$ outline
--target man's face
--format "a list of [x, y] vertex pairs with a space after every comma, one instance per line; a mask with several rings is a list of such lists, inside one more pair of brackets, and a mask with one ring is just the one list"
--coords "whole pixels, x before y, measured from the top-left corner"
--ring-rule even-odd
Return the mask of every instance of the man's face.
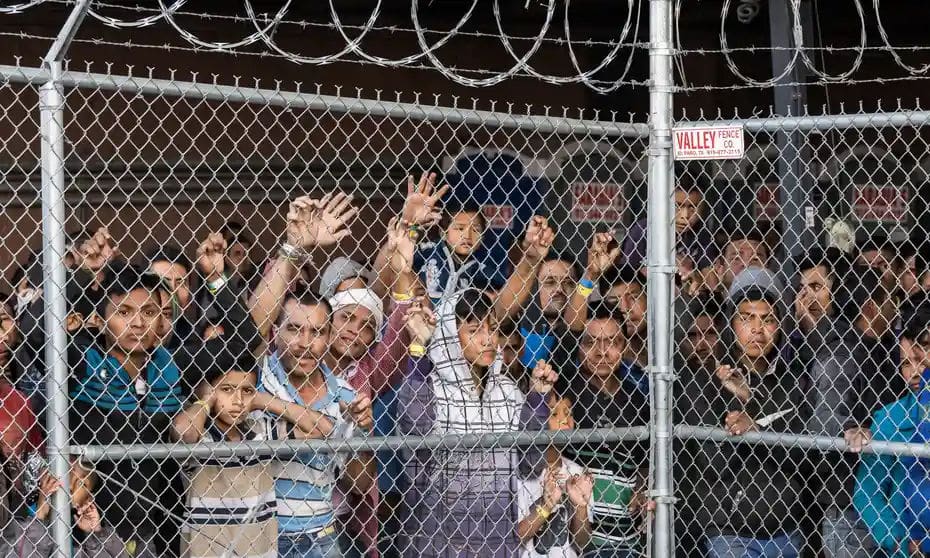
[[902, 263], [904, 264], [899, 277], [899, 283], [906, 296], [912, 295], [923, 289], [918, 280], [916, 265], [916, 256], [911, 256]]
[[911, 340], [901, 337], [899, 344], [900, 355], [901, 359], [900, 368], [900, 372], [903, 378], [907, 383], [910, 389], [914, 391], [918, 391], [920, 386], [921, 375], [926, 368], [930, 367], [930, 332], [926, 332], [916, 340]]
[[334, 311], [332, 323], [333, 332], [332, 343], [332, 351], [337, 357], [348, 356], [353, 360], [359, 360], [369, 349], [376, 337], [376, 322], [374, 316], [370, 310], [360, 305], [349, 305]]
[[777, 341], [779, 321], [776, 312], [770, 303], [766, 301], [751, 301], [747, 300], [739, 303], [732, 325], [738, 346], [745, 356], [752, 360], [764, 357], [770, 353]]
[[883, 273], [884, 273], [890, 270], [890, 263], [891, 255], [885, 251], [880, 249], [874, 249], [861, 252], [857, 259], [857, 264], [875, 269]]
[[9, 308], [6, 304], [0, 304], [0, 366], [9, 362], [13, 350], [19, 342], [19, 334], [15, 319]]
[[500, 335], [501, 346], [500, 346], [504, 370], [515, 372], [522, 372], [522, 367], [520, 360], [523, 350], [523, 339], [519, 331], [515, 331], [508, 336]]
[[481, 321], [466, 321], [459, 324], [458, 329], [458, 334], [464, 358], [470, 365], [484, 367], [488, 367], [492, 365], [496, 357], [496, 350], [499, 344], [499, 339], [496, 324], [491, 322], [493, 318], [489, 317]]
[[612, 319], [592, 319], [586, 324], [579, 347], [579, 358], [582, 368], [589, 374], [605, 380], [613, 375], [620, 366], [626, 345], [625, 339], [619, 323]]
[[241, 242], [233, 242], [227, 247], [226, 258], [226, 262], [230, 267], [230, 272], [235, 273], [239, 273], [245, 270], [249, 264], [249, 247]]
[[718, 332], [712, 316], [706, 315], [700, 315], [695, 318], [693, 325], [687, 333], [687, 338], [684, 349], [689, 363], [705, 366], [713, 366], [717, 357], [719, 342]]
[[[877, 338], [881, 338], [889, 332], [897, 314], [897, 305], [894, 297], [887, 293], [876, 293], [875, 297], [882, 297], [879, 299], [874, 298], [867, 302], [863, 312], [863, 316], [867, 323], [867, 327], [871, 335]], [[885, 289], [880, 284], [879, 289]]]
[[721, 257], [721, 261], [718, 265], [722, 267], [720, 274], [726, 287], [730, 287], [734, 278], [745, 269], [749, 267], [764, 268], [767, 260], [767, 251], [761, 243], [753, 240], [742, 239], [732, 241], [727, 244]]
[[330, 338], [330, 327], [327, 309], [323, 304], [303, 305], [296, 300], [290, 299], [283, 307], [279, 325], [275, 327], [273, 342], [275, 350], [286, 372], [290, 375], [309, 376], [316, 370], [328, 347]]
[[156, 333], [161, 316], [161, 307], [157, 294], [143, 289], [136, 289], [126, 294], [113, 297], [107, 304], [104, 317], [106, 337], [109, 345], [114, 349], [124, 354], [139, 354], [150, 350], [156, 346]]
[[676, 211], [675, 212], [675, 222], [676, 232], [679, 234], [694, 227], [700, 219], [700, 212], [702, 201], [702, 197], [699, 191], [687, 191], [680, 189], [676, 189], [675, 194]]
[[186, 308], [190, 302], [191, 298], [188, 276], [188, 271], [182, 265], [165, 261], [158, 261], [151, 265], [150, 270], [161, 278], [172, 291], [172, 295], [177, 297], [178, 303], [182, 308]]
[[637, 282], [623, 283], [612, 286], [604, 296], [605, 302], [619, 308], [625, 318], [626, 335], [630, 337], [644, 333], [646, 329], [646, 321], [647, 299], [643, 285]]
[[456, 255], [462, 258], [468, 257], [473, 253], [480, 243], [482, 234], [480, 223], [480, 217], [475, 213], [459, 212], [453, 218], [446, 231], [446, 241], [448, 245]]
[[816, 266], [801, 272], [800, 284], [795, 303], [796, 316], [805, 331], [812, 331], [821, 318], [828, 315], [831, 311], [833, 281], [825, 266]]
[[230, 371], [214, 381], [214, 394], [212, 414], [221, 427], [229, 428], [242, 422], [248, 417], [251, 410], [252, 400], [256, 392], [256, 376], [254, 372], [236, 371]]
[[539, 303], [544, 316], [551, 319], [558, 318], [563, 312], [575, 285], [572, 266], [566, 262], [556, 260], [545, 262], [541, 265], [537, 274], [539, 297]]

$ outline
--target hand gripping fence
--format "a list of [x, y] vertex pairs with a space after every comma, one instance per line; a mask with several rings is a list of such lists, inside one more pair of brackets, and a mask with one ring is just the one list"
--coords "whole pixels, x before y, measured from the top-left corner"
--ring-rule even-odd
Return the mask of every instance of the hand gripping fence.
[[[507, 5], [491, 7], [511, 68], [454, 68], [441, 50], [454, 38], [485, 39], [489, 33], [471, 30], [472, 5], [444, 37], [427, 28], [424, 7], [411, 3], [415, 54], [387, 59], [362, 38], [382, 33], [380, 6], [359, 26], [330, 6], [331, 25], [302, 20], [287, 2], [267, 16], [245, 1], [244, 15], [202, 14], [182, 1], [132, 9], [105, 2], [49, 2], [0, 7], [2, 17], [43, 4], [65, 4], [69, 15], [40, 66], [0, 65], [1, 250], [11, 293], [0, 310], [1, 556], [309, 556], [342, 557], [913, 556], [930, 553], [930, 418], [930, 246], [927, 242], [927, 112], [914, 109], [807, 112], [804, 86], [858, 83], [868, 44], [864, 4], [853, 3], [863, 34], [859, 47], [816, 47], [808, 35], [805, 1], [773, 2], [769, 23], [785, 40], [767, 49], [731, 47], [730, 2], [724, 2], [718, 48], [690, 48], [682, 1], [633, 2], [617, 40], [592, 43], [606, 52], [601, 63], [581, 69], [568, 13], [544, 1], [541, 27], [525, 38], [504, 33]], [[149, 72], [121, 74], [65, 62], [70, 45], [133, 47], [110, 36], [87, 39], [78, 32], [85, 18], [128, 32], [162, 24], [179, 42], [164, 47], [194, 58], [217, 52], [298, 62], [310, 68], [337, 61], [434, 72], [459, 85], [484, 88], [518, 78], [605, 94], [623, 87], [649, 86], [648, 120], [531, 107], [483, 110], [453, 98], [314, 91]], [[673, 109], [691, 93], [772, 89], [777, 109], [728, 118]], [[289, 27], [336, 31], [345, 49], [326, 57], [298, 54], [286, 41]], [[918, 80], [928, 68], [908, 61], [921, 47], [891, 47], [888, 22], [877, 18], [880, 39], [899, 79]], [[725, 128], [744, 144], [736, 155], [687, 157], [685, 149]], [[718, 54], [736, 82], [697, 82], [688, 60]], [[209, 37], [184, 23], [196, 18], [246, 27], [239, 39]], [[575, 75], [547, 73], [536, 52], [565, 46]], [[772, 56], [773, 78], [749, 77], [756, 49]], [[649, 51], [648, 82], [627, 78], [637, 49]], [[851, 64], [840, 72], [823, 57], [846, 52]], [[637, 44], [641, 11], [648, 24], [648, 42]], [[601, 72], [619, 60], [622, 76], [607, 80]], [[561, 17], [565, 39], [551, 37]]]

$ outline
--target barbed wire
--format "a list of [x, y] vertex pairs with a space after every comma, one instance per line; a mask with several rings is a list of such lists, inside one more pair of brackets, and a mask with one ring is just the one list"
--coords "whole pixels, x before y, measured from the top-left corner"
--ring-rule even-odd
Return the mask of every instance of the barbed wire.
[[[533, 78], [552, 85], [582, 84], [599, 93], [610, 93], [622, 86], [638, 86], [648, 82], [628, 78], [636, 54], [648, 48], [648, 44], [637, 40], [640, 32], [642, 0], [627, 0], [625, 19], [614, 40], [573, 39], [570, 0], [563, 2], [561, 36], [555, 36], [556, 1], [547, 0], [540, 5], [546, 10], [537, 33], [525, 37], [507, 32], [499, 0], [492, 3], [492, 10], [495, 32], [465, 29], [476, 17], [478, 0], [471, 1], [449, 29], [430, 29], [423, 24], [419, 0], [410, 1], [410, 26], [377, 24], [384, 12], [382, 0], [376, 1], [363, 24], [344, 22], [334, 1], [329, 0], [329, 21], [312, 21], [292, 16], [293, 0], [287, 0], [272, 14], [257, 12], [251, 0], [243, 0], [244, 13], [211, 13], [186, 9], [189, 0], [158, 0], [157, 6], [124, 5], [105, 0], [93, 0], [88, 14], [108, 26], [128, 31], [161, 23], [171, 28], [192, 52], [214, 51], [238, 55], [275, 57], [301, 64], [322, 65], [343, 62], [436, 71], [451, 81], [469, 87], [489, 87], [515, 77]], [[930, 70], [930, 63], [914, 66], [901, 58], [904, 52], [916, 53], [930, 50], [930, 45], [893, 46], [881, 14], [881, 0], [871, 0], [881, 44], [869, 46], [863, 0], [852, 0], [859, 23], [858, 44], [852, 46], [806, 45], [800, 13], [801, 0], [789, 1], [793, 46], [745, 47], [731, 46], [727, 23], [734, 1], [724, 0], [720, 11], [719, 48], [684, 48], [680, 23], [683, 0], [677, 0], [674, 8], [676, 55], [682, 90], [769, 88], [776, 86], [902, 82], [902, 76], [852, 78], [860, 70], [867, 52], [887, 53], [894, 65], [913, 77], [925, 76]], [[458, 37], [497, 40], [512, 61], [504, 69], [464, 68], [443, 60], [438, 51]], [[280, 33], [285, 26], [336, 31], [344, 44], [336, 52], [315, 56], [296, 52], [283, 46]], [[722, 56], [730, 73], [739, 81], [735, 85], [690, 84], [685, 76], [683, 56]], [[743, 71], [734, 57], [737, 53], [790, 51], [790, 58], [785, 67], [777, 69], [770, 78], [755, 78]], [[206, 40], [181, 23], [180, 18], [226, 21], [249, 25], [253, 30], [231, 41]], [[415, 37], [418, 51], [396, 58], [378, 55], [364, 44], [366, 39], [381, 32], [410, 34]], [[557, 75], [540, 69], [535, 58], [544, 44], [564, 47], [573, 72]], [[829, 72], [815, 63], [811, 53], [854, 54], [850, 67], [840, 72]], [[185, 51], [185, 47], [169, 43], [147, 44], [132, 40], [114, 41], [97, 38], [88, 40], [94, 44]], [[19, 13], [45, 3], [73, 5], [71, 0], [32, 0], [0, 7], [0, 14]], [[606, 48], [590, 69], [583, 69], [578, 52], [579, 48]], [[785, 82], [800, 62], [816, 79]], [[124, 20], [101, 11], [118, 10], [136, 13], [138, 17]], [[597, 77], [615, 63], [618, 74], [610, 79]]]

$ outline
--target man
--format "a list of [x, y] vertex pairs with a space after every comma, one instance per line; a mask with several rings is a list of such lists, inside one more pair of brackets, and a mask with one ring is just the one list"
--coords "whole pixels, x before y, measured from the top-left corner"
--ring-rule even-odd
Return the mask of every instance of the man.
[[[333, 415], [333, 409], [348, 408], [359, 410], [365, 407], [367, 398], [356, 401], [355, 391], [342, 379], [337, 377], [324, 363], [332, 333], [330, 319], [331, 308], [326, 301], [308, 292], [288, 294], [272, 333], [272, 352], [265, 360], [261, 377], [261, 388], [282, 400], [299, 404], [326, 415], [330, 421], [338, 424], [342, 417]], [[347, 471], [338, 479], [346, 490], [366, 495], [373, 481], [369, 470], [357, 459], [342, 464], [334, 455], [306, 453], [276, 464], [275, 481], [279, 528], [279, 556], [291, 558], [303, 557], [328, 548], [331, 556], [337, 540], [333, 494], [337, 481], [336, 469], [343, 465]], [[328, 439], [340, 440], [351, 436], [351, 428], [334, 428]]]
[[766, 268], [771, 255], [766, 243], [764, 234], [755, 224], [750, 230], [746, 231], [739, 230], [731, 232], [723, 243], [722, 250], [711, 267], [686, 277], [687, 285], [686, 292], [692, 296], [705, 292], [716, 293], [725, 297], [735, 277], [745, 269], [751, 267]]
[[815, 330], [819, 321], [823, 318], [834, 315], [833, 298], [838, 281], [844, 277], [848, 269], [843, 258], [843, 254], [833, 247], [825, 251], [817, 247], [808, 252], [798, 263], [799, 282], [797, 294], [795, 300], [795, 315], [802, 334], [808, 334]]
[[[848, 276], [843, 292], [838, 298], [841, 308], [836, 319], [844, 323], [830, 324], [825, 320], [818, 324], [818, 339], [822, 340], [809, 371], [812, 388], [809, 395], [812, 413], [806, 424], [806, 431], [814, 436], [844, 437], [853, 452], [859, 452], [871, 439], [869, 429], [871, 414], [880, 398], [886, 404], [895, 400], [883, 394], [894, 382], [896, 374], [887, 350], [881, 342], [889, 332], [897, 311], [890, 278], [876, 269], [856, 266]], [[859, 461], [853, 453], [813, 453], [809, 459], [813, 470], [809, 484], [815, 496], [815, 502], [824, 515], [821, 526], [824, 555], [828, 558], [871, 557], [874, 545], [851, 503], [855, 467]]]
[[887, 237], [879, 233], [872, 234], [861, 234], [857, 235], [857, 244], [859, 244], [859, 251], [855, 263], [860, 266], [869, 267], [876, 269], [883, 273], [891, 272], [892, 268], [892, 263], [896, 256], [894, 246]]
[[566, 257], [550, 253], [539, 266], [536, 276], [536, 296], [529, 304], [520, 326], [520, 332], [525, 340], [525, 350], [521, 360], [524, 366], [529, 366], [540, 360], [547, 360], [558, 336], [562, 334], [566, 328], [564, 320], [566, 307], [581, 276], [573, 262]]
[[255, 242], [254, 238], [250, 235], [243, 224], [236, 221], [226, 221], [220, 232], [227, 246], [224, 263], [227, 270], [228, 280], [233, 283], [235, 292], [248, 293], [255, 285], [259, 277], [256, 268], [251, 259], [251, 253]]
[[[640, 426], [649, 424], [648, 394], [643, 389], [642, 378], [632, 371], [634, 365], [624, 360], [626, 341], [624, 317], [614, 305], [602, 301], [594, 304], [582, 333], [569, 333], [564, 336], [558, 351], [564, 355], [558, 392], [571, 402], [571, 415], [576, 427], [583, 429]], [[583, 555], [592, 558], [618, 558], [638, 555], [643, 549], [640, 534], [637, 502], [645, 487], [647, 446], [639, 442], [614, 444], [576, 444], [565, 449], [565, 456], [594, 473], [593, 517], [590, 542]]]
[[375, 288], [374, 274], [360, 263], [345, 257], [339, 257], [332, 260], [321, 276], [319, 294], [328, 299], [333, 297], [336, 293], [354, 289]]
[[183, 344], [191, 337], [193, 330], [192, 320], [188, 317], [197, 313], [196, 305], [191, 304], [193, 297], [191, 285], [191, 274], [193, 267], [181, 248], [175, 245], [152, 246], [144, 252], [138, 264], [161, 279], [166, 288], [171, 307], [172, 325], [172, 336], [166, 340], [169, 348], [174, 349]]

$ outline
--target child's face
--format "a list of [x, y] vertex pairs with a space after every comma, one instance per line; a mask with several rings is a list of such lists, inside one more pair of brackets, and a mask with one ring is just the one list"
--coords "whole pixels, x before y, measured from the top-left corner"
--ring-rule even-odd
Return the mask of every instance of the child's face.
[[229, 371], [214, 382], [213, 418], [223, 426], [230, 427], [244, 421], [251, 410], [252, 401], [256, 392], [256, 377], [253, 372], [235, 371]]
[[901, 359], [900, 368], [900, 372], [903, 378], [911, 390], [918, 391], [920, 386], [921, 375], [926, 367], [930, 366], [930, 352], [927, 348], [930, 344], [930, 334], [925, 333], [918, 340], [914, 341], [901, 337], [899, 346]]
[[475, 366], [488, 367], [492, 365], [496, 357], [499, 338], [496, 325], [490, 317], [481, 321], [470, 321], [462, 322], [457, 328], [463, 356], [468, 363]]
[[676, 189], [675, 194], [676, 211], [675, 212], [675, 221], [676, 231], [679, 233], [690, 229], [696, 225], [700, 218], [700, 212], [702, 201], [702, 197], [699, 191], [688, 191], [681, 189]]
[[480, 243], [482, 234], [480, 222], [480, 217], [475, 213], [460, 212], [454, 216], [446, 231], [446, 241], [451, 250], [459, 257], [468, 257], [473, 253]]
[[93, 476], [89, 470], [77, 463], [73, 463], [70, 476], [70, 484], [72, 507], [76, 508], [82, 506], [90, 500], [93, 489]]

